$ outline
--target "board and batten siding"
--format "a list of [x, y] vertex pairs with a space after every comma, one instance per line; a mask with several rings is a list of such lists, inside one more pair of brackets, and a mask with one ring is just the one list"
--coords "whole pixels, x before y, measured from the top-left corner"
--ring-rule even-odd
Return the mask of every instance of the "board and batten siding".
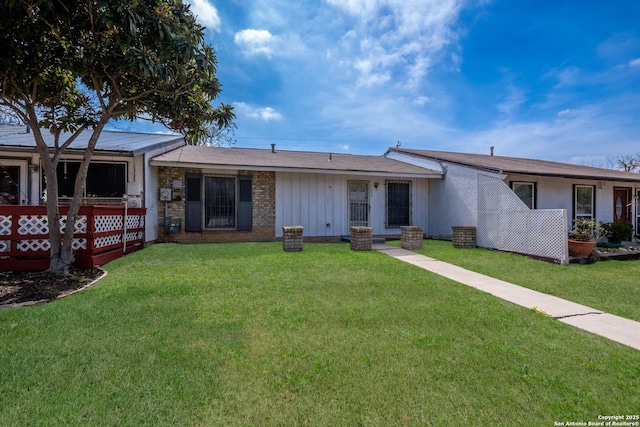
[[[400, 235], [400, 228], [386, 228], [385, 184], [386, 180], [411, 181], [412, 212], [411, 210], [412, 225], [418, 225], [426, 228], [428, 221], [428, 180], [415, 178], [389, 178], [382, 176], [364, 176], [337, 174], [322, 174], [287, 172], [276, 172], [276, 237], [282, 237], [282, 226], [303, 225], [305, 237], [338, 237], [349, 234], [348, 181], [360, 181], [369, 183], [369, 202], [370, 206], [369, 219], [374, 235]], [[378, 182], [378, 189], [374, 188]]]

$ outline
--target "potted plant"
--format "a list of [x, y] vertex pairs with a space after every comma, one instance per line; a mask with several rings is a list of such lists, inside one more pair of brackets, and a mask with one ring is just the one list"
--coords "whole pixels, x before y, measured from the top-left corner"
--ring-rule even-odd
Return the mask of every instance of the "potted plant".
[[596, 223], [595, 219], [585, 218], [575, 218], [573, 221], [573, 227], [569, 234], [569, 255], [582, 258], [588, 257], [595, 247], [596, 227]]
[[633, 230], [633, 226], [631, 222], [621, 221], [619, 222], [600, 223], [600, 226], [603, 236], [607, 237], [609, 243], [619, 243], [623, 240], [627, 240], [631, 237]]

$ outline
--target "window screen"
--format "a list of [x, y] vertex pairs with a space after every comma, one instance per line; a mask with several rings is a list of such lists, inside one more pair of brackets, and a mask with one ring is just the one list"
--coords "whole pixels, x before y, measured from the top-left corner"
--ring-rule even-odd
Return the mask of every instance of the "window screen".
[[[88, 169], [85, 184], [85, 197], [122, 197], [126, 190], [127, 175], [125, 163], [90, 163]], [[74, 161], [61, 161], [58, 165], [57, 171], [58, 183], [58, 193], [59, 197], [72, 197], [74, 193], [75, 180], [79, 170], [80, 162]], [[47, 187], [43, 177], [43, 188]]]

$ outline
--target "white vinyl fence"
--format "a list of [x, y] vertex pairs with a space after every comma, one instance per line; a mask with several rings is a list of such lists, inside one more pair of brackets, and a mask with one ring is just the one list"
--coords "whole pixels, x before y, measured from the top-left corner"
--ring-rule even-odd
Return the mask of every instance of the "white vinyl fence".
[[566, 209], [556, 209], [531, 210], [520, 199], [501, 179], [490, 175], [478, 174], [478, 212], [477, 245], [483, 247], [553, 259], [562, 264], [568, 264], [567, 223]]

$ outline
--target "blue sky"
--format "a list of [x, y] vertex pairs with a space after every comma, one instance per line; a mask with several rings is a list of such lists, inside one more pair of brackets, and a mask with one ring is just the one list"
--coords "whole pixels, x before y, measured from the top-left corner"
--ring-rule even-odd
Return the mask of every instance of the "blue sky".
[[616, 156], [640, 153], [640, 1], [609, 0], [307, 0], [188, 0], [200, 23], [207, 27], [206, 41], [214, 47], [219, 63], [218, 76], [223, 86], [220, 101], [234, 105], [237, 116], [237, 146], [269, 148], [272, 142], [282, 149], [380, 154], [400, 140], [402, 147], [484, 153], [494, 146], [496, 154], [599, 165]]

